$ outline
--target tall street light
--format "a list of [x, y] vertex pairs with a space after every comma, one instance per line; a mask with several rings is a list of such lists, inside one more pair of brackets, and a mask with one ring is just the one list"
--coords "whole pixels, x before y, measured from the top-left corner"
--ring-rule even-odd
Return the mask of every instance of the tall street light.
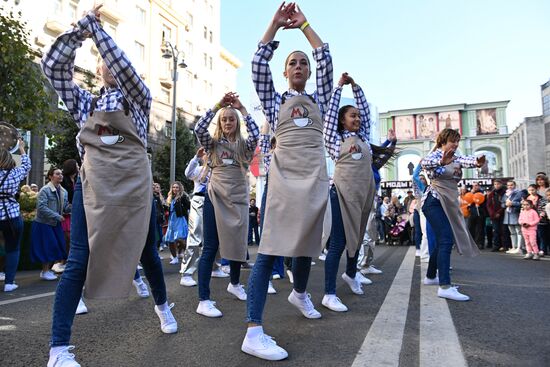
[[[173, 90], [172, 117], [171, 145], [170, 154], [170, 185], [175, 181], [176, 150], [176, 92], [178, 76], [178, 67], [183, 68], [188, 67], [184, 61], [184, 53], [180, 51], [168, 41], [164, 41], [161, 49], [163, 58], [168, 59], [172, 58], [173, 62], [172, 74]], [[181, 54], [181, 61], [178, 61]]]

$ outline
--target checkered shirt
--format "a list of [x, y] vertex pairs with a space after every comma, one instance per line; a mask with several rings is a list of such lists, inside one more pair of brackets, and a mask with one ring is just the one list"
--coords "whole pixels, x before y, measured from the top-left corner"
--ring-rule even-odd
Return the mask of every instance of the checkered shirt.
[[[12, 169], [9, 173], [9, 175], [0, 189], [0, 192], [11, 195], [15, 195], [19, 190], [21, 181], [25, 179], [31, 168], [31, 162], [29, 157], [26, 153], [21, 156], [21, 165]], [[0, 200], [0, 220], [7, 220], [6, 213], [2, 204], [6, 204], [6, 208], [8, 212], [8, 217], [12, 219], [16, 218], [20, 216], [20, 205], [15, 199], [4, 199]], [[1, 182], [7, 172], [7, 170], [0, 170], [0, 180]]]

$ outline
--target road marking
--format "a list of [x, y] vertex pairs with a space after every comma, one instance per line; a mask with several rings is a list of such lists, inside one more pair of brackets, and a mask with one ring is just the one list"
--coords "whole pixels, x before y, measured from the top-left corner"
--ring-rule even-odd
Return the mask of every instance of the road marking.
[[427, 264], [422, 262], [421, 267], [420, 321], [419, 342], [419, 350], [420, 366], [427, 366], [466, 367], [467, 363], [463, 353], [447, 302], [437, 296], [437, 286], [425, 286], [422, 282], [427, 269]]
[[403, 339], [404, 331], [410, 299], [410, 295], [415, 259], [415, 249], [412, 245], [408, 250], [380, 309], [351, 367], [368, 366], [398, 366]]
[[55, 292], [47, 292], [49, 293], [44, 293], [31, 296], [22, 297], [14, 299], [2, 301], [0, 301], [0, 306], [29, 300], [46, 297], [50, 296], [55, 295]]

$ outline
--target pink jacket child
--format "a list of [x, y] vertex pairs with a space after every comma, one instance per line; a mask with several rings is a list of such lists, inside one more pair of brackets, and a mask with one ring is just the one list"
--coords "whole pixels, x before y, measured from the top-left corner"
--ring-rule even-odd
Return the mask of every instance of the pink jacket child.
[[524, 202], [522, 205], [522, 209], [519, 216], [519, 223], [522, 227], [521, 228], [523, 236], [525, 240], [527, 252], [527, 258], [531, 258], [534, 254], [538, 254], [538, 248], [536, 238], [536, 233], [537, 225], [540, 220], [539, 214], [533, 208], [532, 204], [528, 202]]

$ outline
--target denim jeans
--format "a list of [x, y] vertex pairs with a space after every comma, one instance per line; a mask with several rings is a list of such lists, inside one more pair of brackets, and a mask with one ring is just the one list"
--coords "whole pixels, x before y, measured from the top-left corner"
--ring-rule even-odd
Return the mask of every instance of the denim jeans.
[[22, 218], [18, 216], [19, 217], [0, 221], [0, 231], [3, 233], [5, 241], [5, 248], [6, 252], [5, 257], [5, 284], [13, 284], [15, 280], [15, 276], [19, 262], [20, 252], [20, 245], [23, 233], [23, 223]]
[[[199, 260], [198, 269], [198, 283], [199, 301], [210, 300], [210, 282], [212, 269], [219, 246], [219, 241], [216, 223], [215, 211], [212, 202], [206, 192], [203, 211], [203, 247], [201, 256]], [[235, 285], [239, 284], [241, 266], [242, 262], [229, 260], [230, 272], [230, 280], [231, 284]], [[222, 258], [222, 265], [224, 264]]]
[[426, 276], [431, 279], [436, 278], [436, 270], [438, 273], [440, 286], [451, 284], [450, 273], [449, 269], [450, 265], [450, 260], [454, 239], [452, 229], [449, 221], [444, 211], [440, 201], [436, 199], [429, 193], [423, 205], [422, 210], [426, 218], [434, 232], [436, 239], [436, 244], [435, 248], [431, 254], [429, 262]]
[[544, 251], [545, 254], [548, 254], [548, 251], [550, 244], [547, 243], [546, 236], [544, 232], [548, 230], [548, 224], [541, 224], [537, 225], [537, 236], [539, 251]]
[[[267, 255], [259, 253], [251, 273], [248, 281], [247, 304], [247, 322], [261, 324], [263, 312], [266, 300], [268, 284], [271, 276], [274, 263], [279, 256]], [[294, 279], [293, 288], [296, 292], [303, 293], [306, 291], [311, 265], [311, 257], [298, 257], [292, 258], [293, 262], [292, 266]]]
[[[85, 213], [83, 203], [82, 186], [79, 178], [76, 183], [73, 197], [71, 221], [71, 246], [65, 269], [58, 284], [54, 301], [53, 311], [51, 347], [65, 346], [70, 344], [71, 331], [76, 309], [79, 302], [86, 277], [89, 253], [89, 247]], [[146, 276], [149, 281], [155, 304], [160, 305], [166, 303], [166, 290], [162, 266], [155, 245], [155, 209], [153, 204], [147, 240], [140, 259]]]
[[[330, 189], [330, 195], [332, 214], [332, 226], [330, 238], [330, 244], [325, 262], [325, 294], [336, 294], [336, 280], [340, 259], [345, 248], [346, 243], [346, 239], [343, 221], [337, 192], [334, 186]], [[359, 252], [359, 248], [351, 258], [346, 250], [347, 258], [346, 273], [351, 279], [355, 278], [357, 270], [357, 261]]]
[[419, 250], [422, 239], [422, 232], [420, 222], [420, 215], [418, 211], [419, 210], [414, 209], [413, 215], [414, 231], [414, 241], [416, 249]]

